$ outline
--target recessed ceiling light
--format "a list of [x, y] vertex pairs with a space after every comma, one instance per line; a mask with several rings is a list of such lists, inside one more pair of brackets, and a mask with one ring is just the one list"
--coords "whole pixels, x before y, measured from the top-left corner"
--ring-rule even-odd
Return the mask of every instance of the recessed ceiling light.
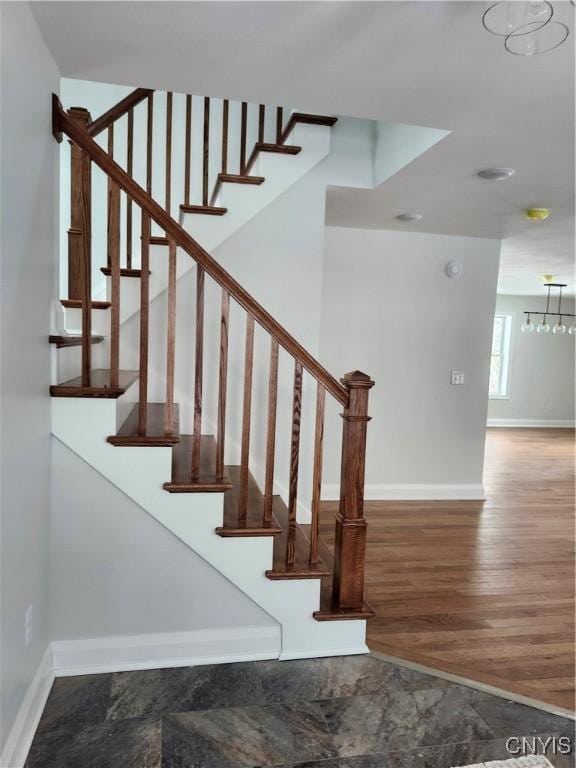
[[502, 180], [509, 178], [515, 173], [515, 169], [509, 168], [500, 167], [498, 168], [489, 168], [481, 170], [476, 174], [480, 177], [484, 179], [493, 181]]
[[395, 217], [398, 221], [405, 222], [415, 222], [421, 220], [423, 217], [423, 215], [418, 213], [402, 213]]

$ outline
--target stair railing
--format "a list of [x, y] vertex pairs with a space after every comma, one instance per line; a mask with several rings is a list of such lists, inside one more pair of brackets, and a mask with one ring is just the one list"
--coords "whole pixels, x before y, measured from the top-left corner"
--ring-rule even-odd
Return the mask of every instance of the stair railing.
[[[294, 125], [290, 120], [284, 125], [284, 109], [278, 106], [274, 119], [267, 113], [265, 105], [252, 105], [242, 101], [236, 121], [231, 118], [231, 103], [228, 99], [202, 98], [203, 112], [200, 157], [198, 162], [193, 158], [195, 141], [193, 134], [193, 97], [185, 94], [185, 116], [183, 157], [174, 157], [173, 139], [174, 135], [173, 113], [175, 101], [173, 93], [159, 94], [150, 89], [138, 88], [93, 121], [88, 110], [77, 106], [68, 110], [69, 117], [86, 129], [92, 139], [107, 131], [109, 154], [113, 155], [115, 135], [125, 130], [126, 160], [125, 170], [130, 177], [134, 174], [135, 110], [142, 102], [146, 102], [145, 136], [142, 143], [146, 144], [146, 191], [153, 196], [154, 152], [154, 104], [160, 98], [165, 99], [165, 135], [164, 176], [161, 185], [165, 210], [176, 218], [178, 213], [219, 212], [215, 207], [223, 180], [247, 178], [253, 168], [261, 148], [284, 144]], [[91, 205], [84, 212], [80, 209], [82, 176], [82, 152], [72, 144], [71, 159], [71, 208], [68, 235], [68, 298], [64, 306], [76, 306], [81, 296], [80, 276], [84, 247], [84, 226], [91, 228]], [[134, 220], [131, 200], [128, 196], [125, 212], [123, 274], [128, 274], [138, 266], [133, 260], [133, 238]], [[175, 202], [172, 188], [175, 163], [184, 167], [182, 198]], [[238, 134], [237, 157], [231, 157], [230, 138]], [[220, 131], [210, 130], [216, 113], [221, 123]], [[102, 265], [104, 273], [110, 275], [110, 262]], [[201, 178], [201, 184], [196, 183], [195, 171]], [[163, 238], [156, 236], [154, 242], [164, 242]], [[124, 116], [126, 125], [118, 125]], [[92, 262], [92, 255], [89, 251], [87, 258]]]
[[[82, 311], [82, 386], [90, 387], [91, 367], [90, 200], [90, 176], [92, 163], [102, 170], [108, 178], [108, 257], [111, 275], [111, 329], [110, 352], [111, 386], [118, 386], [120, 358], [120, 261], [119, 199], [121, 190], [130, 202], [141, 209], [141, 263], [138, 433], [145, 436], [147, 425], [149, 324], [149, 254], [152, 221], [165, 232], [168, 242], [168, 305], [165, 427], [168, 431], [173, 422], [176, 294], [176, 247], [183, 249], [197, 264], [194, 411], [192, 477], [199, 473], [202, 414], [202, 377], [205, 277], [211, 278], [221, 289], [219, 384], [216, 447], [216, 474], [223, 475], [226, 421], [229, 312], [231, 298], [246, 312], [239, 504], [239, 521], [246, 520], [247, 509], [255, 322], [270, 335], [270, 354], [263, 524], [269, 523], [272, 518], [279, 348], [284, 349], [294, 360], [294, 371], [285, 570], [289, 572], [295, 565], [296, 520], [303, 376], [305, 370], [315, 381], [317, 386], [309, 558], [310, 565], [318, 562], [319, 512], [322, 470], [325, 397], [328, 392], [343, 408], [342, 450], [339, 511], [337, 515], [331, 604], [314, 615], [322, 620], [371, 615], [364, 602], [364, 571], [366, 528], [363, 500], [369, 389], [375, 384], [367, 375], [357, 371], [347, 374], [339, 382], [311, 355], [225, 270], [210, 256], [150, 194], [150, 183], [147, 191], [133, 180], [113, 158], [113, 131], [109, 133], [108, 153], [90, 136], [90, 122], [64, 111], [58, 97], [53, 95], [53, 134], [58, 141], [67, 136], [81, 159], [78, 197], [79, 225], [83, 235], [75, 240], [80, 268], [79, 281]], [[91, 125], [106, 122], [101, 119]]]

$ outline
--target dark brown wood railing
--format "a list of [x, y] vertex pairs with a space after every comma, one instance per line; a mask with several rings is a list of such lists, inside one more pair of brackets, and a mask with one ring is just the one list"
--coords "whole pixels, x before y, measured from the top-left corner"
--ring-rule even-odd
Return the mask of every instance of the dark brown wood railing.
[[[325, 401], [327, 392], [343, 407], [343, 433], [341, 475], [341, 503], [337, 521], [331, 608], [318, 612], [317, 619], [333, 619], [364, 614], [364, 561], [366, 526], [363, 511], [363, 494], [369, 389], [374, 385], [368, 376], [356, 371], [338, 381], [279, 324], [254, 298], [195, 241], [171, 215], [170, 184], [172, 112], [172, 97], [167, 100], [166, 198], [163, 206], [152, 197], [152, 148], [153, 93], [148, 91], [140, 100], [147, 98], [146, 191], [114, 159], [114, 120], [90, 122], [85, 109], [65, 112], [56, 96], [53, 100], [53, 133], [59, 141], [65, 134], [72, 142], [73, 218], [69, 239], [79, 267], [78, 302], [82, 310], [82, 387], [91, 387], [91, 347], [90, 216], [92, 163], [107, 175], [108, 183], [108, 266], [111, 277], [111, 325], [110, 356], [111, 384], [118, 387], [120, 360], [120, 194], [124, 193], [129, 204], [141, 210], [139, 385], [138, 435], [145, 437], [149, 431], [148, 412], [149, 305], [149, 258], [152, 223], [163, 231], [168, 248], [167, 271], [167, 355], [164, 430], [169, 435], [174, 423], [174, 380], [176, 345], [176, 252], [179, 247], [196, 262], [193, 427], [191, 466], [192, 481], [200, 475], [203, 395], [204, 310], [206, 278], [213, 280], [221, 289], [216, 451], [215, 459], [216, 477], [223, 478], [226, 435], [228, 348], [231, 298], [245, 311], [244, 365], [238, 506], [238, 520], [245, 523], [248, 511], [255, 324], [270, 335], [263, 525], [269, 524], [273, 516], [279, 353], [281, 348], [294, 359], [288, 493], [288, 515], [284, 564], [285, 574], [296, 568], [296, 539], [303, 387], [305, 373], [316, 381], [316, 403], [309, 561], [311, 567], [320, 561], [318, 540], [320, 495], [322, 476]], [[209, 154], [206, 138], [209, 134], [210, 103], [204, 100], [204, 154], [202, 166], [202, 206], [207, 206]], [[223, 105], [221, 169], [227, 170], [228, 102]], [[108, 127], [107, 152], [91, 137], [90, 125]], [[246, 168], [247, 105], [241, 105], [242, 152]], [[185, 152], [185, 201], [190, 193], [190, 151], [188, 140]], [[258, 107], [257, 145], [263, 143], [265, 127], [265, 108]], [[278, 109], [275, 136], [287, 135]], [[132, 115], [135, 98], [124, 100], [125, 114]], [[187, 100], [186, 119], [188, 138], [192, 104]], [[126, 169], [134, 168], [131, 157]], [[119, 115], [118, 109], [106, 113]]]

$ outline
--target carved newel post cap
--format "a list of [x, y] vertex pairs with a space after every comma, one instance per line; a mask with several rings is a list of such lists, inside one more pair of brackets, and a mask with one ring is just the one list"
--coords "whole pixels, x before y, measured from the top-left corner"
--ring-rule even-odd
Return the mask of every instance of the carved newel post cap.
[[344, 386], [351, 388], [364, 388], [369, 389], [373, 387], [375, 383], [370, 377], [369, 375], [357, 370], [345, 374], [341, 381]]
[[73, 106], [67, 110], [69, 116], [74, 119], [81, 120], [85, 122], [91, 122], [91, 114], [86, 108], [82, 107]]

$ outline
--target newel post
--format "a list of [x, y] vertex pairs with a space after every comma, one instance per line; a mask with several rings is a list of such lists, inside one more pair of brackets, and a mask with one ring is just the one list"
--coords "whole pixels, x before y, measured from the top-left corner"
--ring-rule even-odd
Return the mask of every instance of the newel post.
[[[90, 193], [91, 189], [90, 175], [83, 174], [83, 151], [71, 142], [71, 209], [70, 226], [68, 230], [68, 299], [82, 300], [83, 294], [83, 264], [85, 259], [89, 265], [91, 261], [89, 234], [90, 220], [86, 221], [86, 216], [90, 217]], [[91, 116], [87, 109], [79, 107], [73, 107], [67, 111], [70, 118], [84, 129], [91, 120]]]
[[333, 607], [339, 609], [358, 610], [362, 609], [364, 600], [364, 585], [366, 530], [367, 526], [363, 510], [367, 422], [371, 419], [368, 415], [368, 404], [369, 390], [375, 385], [369, 376], [359, 371], [349, 373], [341, 380], [349, 394], [349, 403], [342, 414], [343, 425], [340, 505], [336, 520], [335, 556], [333, 590]]

